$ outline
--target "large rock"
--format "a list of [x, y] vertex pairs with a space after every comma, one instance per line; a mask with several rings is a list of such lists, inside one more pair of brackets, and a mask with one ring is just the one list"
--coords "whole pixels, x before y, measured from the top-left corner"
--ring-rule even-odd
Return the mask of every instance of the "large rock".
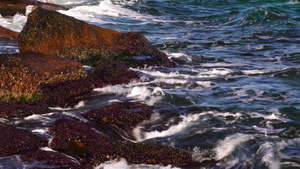
[[50, 148], [67, 154], [76, 158], [81, 164], [89, 166], [96, 166], [108, 160], [124, 158], [131, 164], [152, 164], [169, 165], [169, 164], [180, 167], [201, 167], [200, 163], [193, 161], [192, 154], [172, 147], [149, 144], [138, 144], [125, 141], [118, 141], [105, 137], [89, 127], [78, 122], [67, 119], [60, 119], [53, 124], [49, 130], [53, 137], [50, 143]]
[[34, 7], [35, 8], [40, 7], [49, 10], [66, 10], [67, 8], [57, 5], [53, 4], [40, 2], [35, 0], [1, 0], [0, 3], [0, 15], [3, 16], [13, 16], [17, 13], [19, 13], [25, 15], [26, 11], [26, 7], [29, 5], [33, 5]]
[[0, 124], [0, 157], [7, 156], [8, 156], [21, 153], [30, 150], [35, 150], [39, 148], [41, 143], [41, 141], [39, 138], [29, 131], [22, 129], [17, 128], [13, 126], [2, 124]]
[[161, 52], [149, 43], [149, 41], [142, 35], [134, 32], [126, 33], [122, 33], [112, 30], [88, 24], [87, 23], [59, 13], [55, 11], [50, 11], [40, 8], [38, 8], [31, 13], [23, 30], [19, 35], [19, 48], [20, 52], [34, 52], [50, 54], [74, 59], [92, 65], [101, 58], [119, 60], [126, 62], [131, 66], [140, 66], [143, 64], [154, 65], [173, 66], [173, 62], [168, 59], [167, 55]]
[[18, 39], [18, 35], [19, 33], [9, 30], [0, 26], [0, 37], [4, 38], [17, 39]]
[[36, 100], [40, 99], [42, 95], [42, 91], [39, 89], [39, 85], [70, 80], [80, 79], [86, 77], [86, 73], [83, 67], [80, 63], [59, 57], [40, 54], [28, 53], [24, 53], [20, 54], [12, 54], [10, 55], [6, 54], [0, 55], [0, 83], [0, 102], [19, 101], [29, 101]]

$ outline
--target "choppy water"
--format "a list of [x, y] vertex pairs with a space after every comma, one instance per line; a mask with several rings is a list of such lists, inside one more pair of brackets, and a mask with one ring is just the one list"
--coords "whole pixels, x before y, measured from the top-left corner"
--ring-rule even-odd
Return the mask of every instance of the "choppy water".
[[[141, 33], [147, 37], [153, 45], [165, 52], [171, 57], [185, 59], [186, 63], [175, 68], [155, 68], [133, 69], [143, 74], [141, 80], [125, 85], [110, 86], [94, 90], [91, 96], [70, 109], [52, 108], [52, 113], [10, 120], [0, 119], [1, 121], [30, 129], [42, 137], [51, 138], [47, 129], [55, 120], [63, 117], [74, 118], [84, 120], [80, 115], [90, 110], [119, 101], [130, 100], [138, 101], [156, 106], [156, 112], [152, 119], [133, 130], [137, 140], [141, 142], [153, 142], [160, 144], [173, 146], [193, 152], [196, 158], [203, 154], [206, 158], [217, 160], [212, 168], [300, 168], [300, 5], [299, 1], [281, 0], [208, 0], [64, 0], [52, 0], [52, 2], [70, 7], [70, 10], [60, 12], [86, 21], [93, 24], [123, 32], [135, 31]], [[26, 16], [18, 15], [11, 18], [0, 17], [0, 25], [20, 32], [26, 21]], [[127, 168], [162, 168], [162, 166], [136, 165], [129, 165], [123, 160], [119, 162], [108, 162], [98, 167]], [[11, 53], [18, 52], [16, 41], [0, 39], [0, 53]], [[14, 168], [11, 164], [19, 158], [15, 157], [0, 158], [0, 166]], [[15, 168], [24, 166], [23, 162], [14, 163]]]

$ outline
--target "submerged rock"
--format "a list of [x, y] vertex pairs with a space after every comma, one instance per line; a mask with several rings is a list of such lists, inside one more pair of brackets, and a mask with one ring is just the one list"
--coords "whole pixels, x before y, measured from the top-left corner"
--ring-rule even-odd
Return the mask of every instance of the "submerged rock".
[[92, 169], [89, 167], [85, 167], [79, 164], [76, 160], [66, 156], [60, 153], [52, 151], [47, 151], [38, 150], [34, 151], [31, 151], [23, 153], [20, 156], [20, 158], [24, 161], [28, 163], [34, 163], [34, 166], [42, 166], [42, 168], [52, 168], [71, 169]]
[[31, 5], [36, 6], [33, 8], [41, 7], [48, 10], [65, 10], [69, 9], [55, 4], [45, 3], [39, 1], [33, 0], [1, 0], [0, 3], [0, 15], [3, 16], [13, 16], [17, 13], [19, 13], [25, 15], [26, 11], [26, 7], [29, 5]]
[[24, 129], [20, 129], [13, 126], [2, 124], [0, 124], [0, 155], [1, 157], [6, 156], [8, 156], [21, 153], [30, 150], [35, 150], [39, 148], [41, 143], [41, 140], [31, 132]]
[[4, 38], [17, 39], [18, 39], [18, 37], [19, 33], [12, 31], [8, 29], [4, 28], [0, 26], [0, 37]]
[[71, 58], [82, 62], [86, 64], [93, 65], [100, 59], [118, 60], [126, 63], [131, 66], [140, 66], [144, 64], [152, 65], [173, 66], [175, 65], [168, 59], [167, 55], [161, 52], [149, 43], [149, 41], [142, 35], [134, 32], [126, 33], [122, 33], [112, 30], [88, 24], [87, 23], [54, 11], [50, 11], [40, 8], [38, 8], [31, 13], [23, 30], [19, 35], [19, 48], [20, 52], [35, 52], [56, 55], [63, 57]]
[[8, 54], [0, 55], [0, 83], [0, 102], [21, 101], [31, 101], [40, 99], [42, 96], [42, 92], [38, 86], [42, 84], [45, 84], [70, 80], [79, 79], [86, 77], [86, 73], [81, 64], [77, 62], [62, 58], [54, 56], [32, 53], [24, 53], [20, 54]]
[[82, 164], [88, 166], [96, 166], [106, 161], [116, 159], [125, 158], [130, 164], [152, 164], [169, 165], [169, 164], [180, 167], [193, 167], [198, 166], [201, 164], [192, 160], [192, 154], [172, 147], [151, 144], [133, 143], [125, 141], [118, 141], [105, 137], [89, 127], [78, 122], [67, 119], [62, 119], [55, 122], [49, 129], [53, 137], [50, 143], [50, 148], [67, 154], [74, 157]]
[[101, 107], [101, 108], [96, 110], [92, 110], [86, 113], [84, 116], [89, 119], [110, 124], [114, 124], [123, 129], [127, 130], [131, 130], [139, 124], [145, 120], [149, 120], [152, 114], [153, 114], [152, 107], [149, 106], [145, 104], [132, 102], [122, 102], [113, 105], [105, 106]]

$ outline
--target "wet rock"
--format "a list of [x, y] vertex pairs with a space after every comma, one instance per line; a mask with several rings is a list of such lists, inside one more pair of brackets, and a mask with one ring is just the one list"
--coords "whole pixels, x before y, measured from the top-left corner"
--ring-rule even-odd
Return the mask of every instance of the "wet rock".
[[1, 0], [0, 3], [0, 15], [5, 17], [6, 16], [13, 16], [17, 13], [19, 13], [25, 15], [26, 11], [26, 7], [29, 5], [33, 5], [34, 7], [34, 9], [38, 7], [40, 7], [49, 10], [65, 10], [69, 9], [58, 5], [48, 3], [44, 3], [39, 1], [33, 0]]
[[108, 160], [124, 158], [131, 164], [152, 164], [169, 165], [169, 164], [180, 167], [191, 167], [200, 166], [200, 164], [192, 160], [192, 155], [187, 152], [170, 147], [151, 144], [138, 144], [125, 141], [118, 141], [105, 137], [98, 132], [94, 130], [89, 127], [78, 122], [67, 119], [62, 119], [57, 121], [53, 124], [49, 130], [53, 137], [50, 143], [50, 147], [56, 150], [67, 154], [76, 158], [81, 164], [89, 166], [96, 166]]
[[24, 102], [15, 102], [17, 101], [6, 103], [8, 102], [2, 103], [4, 102], [0, 102], [0, 118], [8, 118], [19, 117], [23, 117], [35, 114], [40, 114], [49, 113], [50, 111], [50, 110], [44, 100], [40, 100], [38, 101], [28, 102], [22, 101]]
[[39, 148], [41, 141], [39, 138], [29, 131], [22, 129], [17, 128], [13, 126], [2, 124], [0, 124], [0, 156], [8, 156], [31, 150], [35, 150]]
[[133, 66], [140, 66], [144, 64], [152, 65], [173, 66], [175, 65], [168, 59], [167, 55], [161, 52], [149, 43], [149, 41], [142, 35], [134, 32], [126, 33], [122, 33], [112, 30], [88, 24], [87, 23], [54, 11], [50, 11], [40, 8], [38, 8], [29, 15], [26, 25], [19, 35], [19, 50], [22, 52], [34, 52], [51, 54], [74, 59], [86, 64], [94, 66], [95, 63], [100, 59], [118, 60], [124, 62], [128, 65]]
[[0, 3], [0, 15], [5, 16], [13, 16], [17, 13], [25, 14], [26, 10], [26, 6], [31, 5], [35, 4], [34, 3], [24, 0], [1, 0]]
[[0, 55], [0, 59], [1, 63], [0, 68], [1, 72], [0, 73], [0, 102], [21, 101], [31, 101], [40, 99], [42, 96], [42, 92], [39, 88], [39, 85], [65, 81], [70, 80], [80, 79], [86, 77], [86, 73], [81, 64], [77, 62], [66, 59], [53, 56], [46, 55], [33, 53], [24, 53], [20, 54]]
[[27, 163], [32, 163], [33, 165], [34, 163], [33, 168], [39, 168], [38, 166], [42, 166], [40, 168], [51, 168], [70, 169], [88, 169], [91, 167], [87, 167], [83, 166], [78, 162], [76, 160], [66, 156], [60, 153], [52, 151], [47, 151], [38, 150], [34, 151], [31, 151], [23, 153], [20, 156], [21, 159]]
[[96, 66], [88, 77], [84, 79], [75, 80], [71, 80], [62, 82], [47, 84], [40, 87], [43, 92], [43, 97], [49, 105], [49, 106], [53, 107], [57, 106], [64, 107], [68, 107], [73, 100], [84, 95], [88, 95], [90, 91], [96, 88], [103, 87], [108, 85], [125, 84], [129, 83], [133, 79], [138, 79], [139, 75], [135, 72], [127, 69], [129, 68], [126, 65], [120, 62], [110, 61], [102, 61], [104, 60], [98, 62]]
[[68, 105], [71, 101], [77, 97], [83, 96], [84, 95], [88, 95], [89, 93], [94, 87], [92, 83], [90, 83], [88, 79], [82, 79], [78, 80], [75, 80], [60, 82], [53, 83], [49, 84], [41, 85], [40, 88], [43, 92], [43, 98], [47, 103], [50, 107], [57, 107], [55, 106], [64, 107], [68, 107]]
[[91, 73], [89, 80], [93, 85], [96, 88], [103, 87], [107, 85], [126, 84], [128, 84], [131, 80], [140, 78], [137, 72], [130, 70], [128, 70], [128, 67], [123, 63], [119, 61], [118, 61], [101, 60], [97, 62], [96, 66]]
[[18, 39], [18, 35], [19, 33], [9, 30], [0, 26], [0, 37], [4, 38], [17, 39]]
[[149, 120], [152, 114], [153, 114], [152, 107], [149, 106], [145, 104], [132, 102], [123, 102], [112, 105], [106, 106], [101, 107], [101, 108], [96, 110], [92, 110], [86, 113], [84, 116], [89, 119], [110, 124], [114, 124], [123, 129], [128, 130], [126, 131], [131, 130], [139, 124], [145, 120]]

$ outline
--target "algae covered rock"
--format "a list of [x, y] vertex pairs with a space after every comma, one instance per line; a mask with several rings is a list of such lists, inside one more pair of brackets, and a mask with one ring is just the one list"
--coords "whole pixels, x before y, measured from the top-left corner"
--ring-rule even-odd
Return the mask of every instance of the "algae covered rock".
[[130, 130], [132, 129], [145, 120], [149, 120], [152, 114], [153, 114], [152, 107], [149, 106], [145, 104], [132, 102], [121, 102], [113, 105], [105, 106], [104, 106], [99, 109], [90, 111], [85, 114], [85, 117], [89, 119], [98, 121], [110, 124], [114, 124], [123, 129]]
[[173, 62], [170, 61], [166, 55], [151, 45], [147, 39], [142, 35], [134, 32], [126, 33], [122, 33], [109, 29], [87, 24], [87, 23], [54, 11], [50, 11], [40, 8], [36, 8], [29, 16], [26, 24], [19, 36], [19, 48], [20, 52], [34, 52], [50, 54], [74, 59], [90, 65], [95, 64], [100, 59], [119, 60], [124, 62], [131, 66], [138, 66], [144, 64], [152, 65], [173, 66]]
[[83, 165], [92, 166], [96, 166], [106, 161], [117, 159], [124, 158], [131, 164], [152, 164], [169, 165], [169, 164], [180, 167], [201, 167], [198, 162], [193, 161], [192, 154], [172, 147], [151, 144], [133, 143], [126, 141], [120, 141], [105, 137], [98, 132], [85, 125], [75, 121], [67, 119], [60, 119], [51, 126], [49, 130], [53, 137], [50, 143], [50, 148], [67, 154], [74, 157]]
[[129, 69], [123, 62], [110, 60], [102, 60], [98, 61], [90, 75], [89, 80], [93, 85], [96, 88], [103, 87], [107, 85], [126, 84], [128, 84], [131, 80], [136, 79], [140, 78], [139, 77], [138, 73]]
[[0, 122], [0, 157], [13, 155], [16, 154], [30, 150], [35, 150], [39, 148], [41, 141], [39, 138], [29, 131], [28, 131], [24, 129], [20, 129], [10, 125], [1, 124]]
[[86, 77], [86, 73], [81, 64], [77, 62], [62, 58], [54, 56], [32, 53], [23, 53], [21, 54], [6, 54], [0, 55], [0, 83], [0, 102], [21, 101], [29, 101], [37, 100], [41, 99], [42, 95], [42, 91], [40, 90], [39, 85], [70, 80], [74, 80], [79, 79]]

